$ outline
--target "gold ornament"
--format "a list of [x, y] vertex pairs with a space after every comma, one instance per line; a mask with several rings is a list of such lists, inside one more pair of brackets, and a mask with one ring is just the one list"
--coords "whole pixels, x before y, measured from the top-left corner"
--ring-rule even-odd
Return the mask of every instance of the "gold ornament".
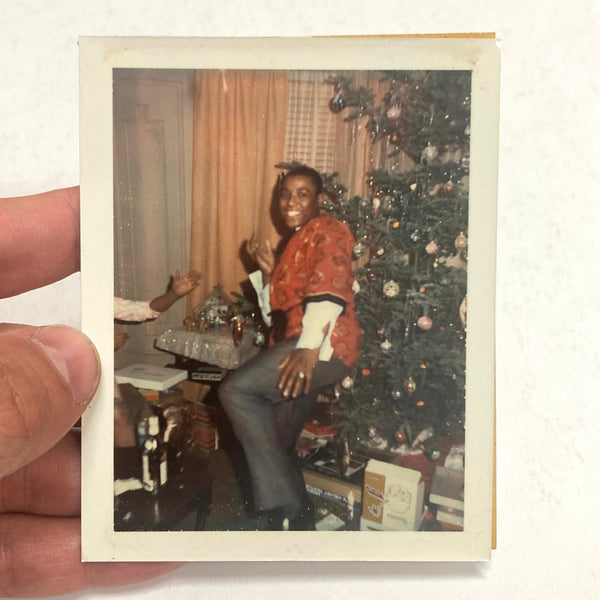
[[404, 384], [404, 388], [409, 395], [413, 393], [415, 393], [414, 392], [416, 388], [416, 383], [412, 377], [410, 377], [405, 380]]
[[467, 246], [468, 240], [464, 232], [460, 232], [460, 233], [455, 240], [455, 247], [457, 250], [461, 250]]

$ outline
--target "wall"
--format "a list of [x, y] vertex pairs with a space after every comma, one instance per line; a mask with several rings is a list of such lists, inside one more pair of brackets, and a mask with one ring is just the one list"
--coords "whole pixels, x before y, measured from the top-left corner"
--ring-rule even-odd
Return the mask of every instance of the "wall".
[[[242, 598], [279, 599], [288, 596], [352, 600], [379, 598], [527, 600], [595, 597], [600, 586], [597, 557], [600, 553], [595, 514], [600, 485], [597, 461], [600, 412], [598, 404], [599, 356], [592, 332], [598, 328], [598, 239], [600, 173], [598, 169], [600, 105], [596, 100], [600, 86], [597, 56], [600, 19], [598, 3], [579, 0], [524, 4], [515, 0], [451, 3], [444, 0], [400, 3], [386, 0], [374, 4], [356, 0], [292, 3], [284, 8], [264, 0], [253, 2], [190, 2], [186, 0], [79, 3], [57, 0], [34, 11], [30, 3], [10, 3], [3, 7], [0, 65], [3, 81], [0, 91], [1, 126], [0, 196], [25, 194], [78, 183], [78, 128], [77, 35], [300, 35], [496, 31], [502, 45], [502, 78], [497, 282], [498, 546], [490, 564], [191, 564], [159, 580], [101, 592], [89, 591], [71, 597], [112, 599], [157, 598]], [[79, 322], [78, 275], [55, 286], [0, 303], [1, 319], [34, 322]]]

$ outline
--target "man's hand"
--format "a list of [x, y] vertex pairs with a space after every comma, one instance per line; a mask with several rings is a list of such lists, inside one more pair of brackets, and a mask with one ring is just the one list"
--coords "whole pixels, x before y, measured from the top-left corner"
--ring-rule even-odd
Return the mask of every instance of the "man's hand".
[[260, 244], [256, 238], [254, 233], [246, 243], [246, 249], [249, 254], [257, 264], [263, 275], [263, 283], [266, 285], [270, 280], [271, 275], [275, 266], [275, 257], [273, 248], [270, 241], [267, 238], [265, 245]]
[[278, 388], [286, 398], [295, 398], [301, 395], [307, 394], [310, 390], [313, 372], [318, 362], [319, 348], [314, 349], [295, 349], [287, 354], [278, 366], [281, 372], [278, 382]]

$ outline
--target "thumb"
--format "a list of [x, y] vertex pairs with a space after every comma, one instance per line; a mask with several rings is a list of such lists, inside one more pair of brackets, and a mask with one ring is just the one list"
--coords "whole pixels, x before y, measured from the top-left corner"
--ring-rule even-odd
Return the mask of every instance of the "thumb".
[[99, 382], [101, 368], [98, 354], [90, 340], [82, 333], [72, 328], [64, 326], [32, 327], [24, 325], [0, 324], [0, 478], [31, 462], [57, 443], [79, 418], [94, 395]]

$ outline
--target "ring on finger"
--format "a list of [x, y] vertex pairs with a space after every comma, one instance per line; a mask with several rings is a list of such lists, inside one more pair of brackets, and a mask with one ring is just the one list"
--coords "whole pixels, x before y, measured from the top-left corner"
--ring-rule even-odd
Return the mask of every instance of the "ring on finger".
[[298, 376], [300, 379], [304, 379], [305, 377], [304, 371], [303, 373], [301, 370], [298, 374]]

